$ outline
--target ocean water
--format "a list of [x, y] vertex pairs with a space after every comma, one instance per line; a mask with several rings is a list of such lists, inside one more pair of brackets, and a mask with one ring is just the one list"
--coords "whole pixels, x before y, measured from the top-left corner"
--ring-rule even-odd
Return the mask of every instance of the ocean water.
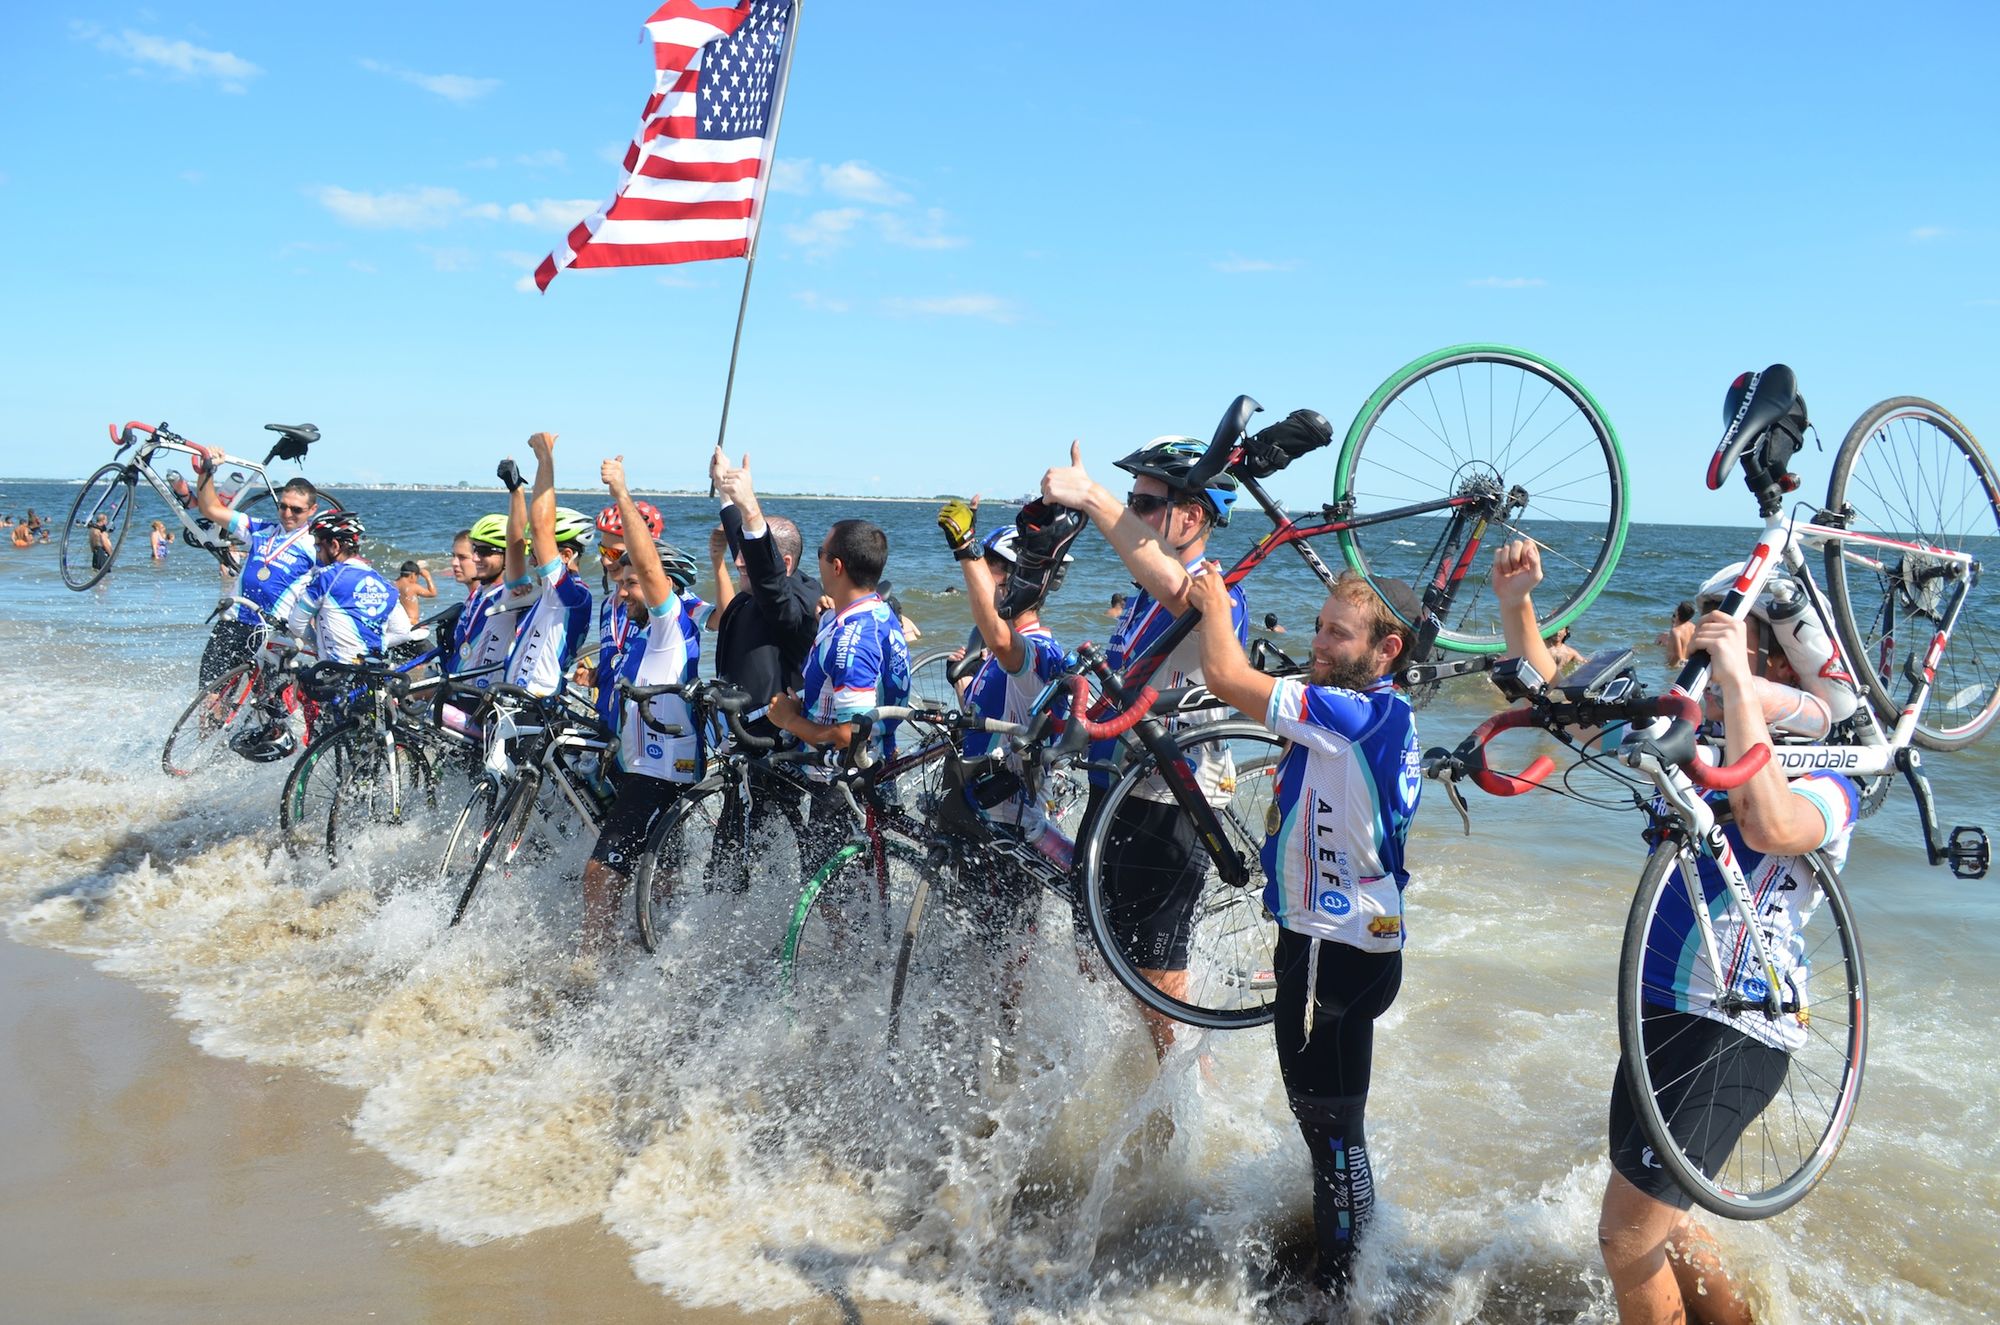
[[[0, 551], [0, 906], [14, 940], [77, 952], [112, 974], [167, 993], [205, 1051], [310, 1070], [357, 1091], [354, 1132], [407, 1174], [373, 1209], [386, 1222], [466, 1244], [595, 1220], [629, 1244], [633, 1273], [678, 1303], [792, 1311], [820, 1301], [891, 1304], [937, 1320], [1284, 1320], [1295, 1306], [1270, 1297], [1262, 1268], [1309, 1238], [1309, 1177], [1264, 1031], [1193, 1035], [1157, 1069], [1129, 999], [1079, 971], [1062, 917], [1049, 908], [1027, 973], [1015, 1072], [996, 1071], [990, 980], [944, 983], [902, 1053], [888, 1055], [868, 1008], [787, 1002], [772, 980], [770, 955], [798, 881], [760, 877], [749, 898], [687, 898], [664, 953], [620, 957], [591, 998], [566, 983], [579, 851], [484, 894], [464, 927], [446, 930], [443, 899], [420, 883], [438, 844], [420, 833], [376, 843], [338, 872], [287, 857], [274, 832], [282, 766], [231, 765], [183, 782], [159, 772], [159, 745], [187, 699], [217, 580], [209, 558], [183, 547], [158, 570], [136, 534], [106, 586], [80, 595], [61, 587], [52, 548]], [[1608, 1321], [1615, 1317], [1595, 1253], [1619, 934], [1644, 855], [1632, 815], [1543, 793], [1508, 801], [1473, 796], [1470, 837], [1441, 795], [1429, 794], [1413, 836], [1406, 985], [1380, 1030], [1370, 1124], [1381, 1205], [1360, 1281], [1367, 1316], [1384, 1321]], [[1994, 1229], [2000, 1226], [1999, 879], [1966, 883], [1925, 865], [1912, 804], [1901, 788], [1859, 831], [1846, 873], [1865, 944], [1873, 1025], [1866, 1080], [1852, 1133], [1829, 1177], [1798, 1209], [1765, 1223], [1713, 1226], [1772, 1321], [1973, 1321], [2000, 1313]], [[1637, 526], [1613, 584], [1575, 633], [1578, 646], [1650, 642], [1674, 602], [1752, 542], [1748, 529]], [[970, 623], [926, 504], [773, 500], [815, 539], [833, 518], [859, 513], [891, 534], [891, 577], [929, 644], [957, 642]], [[368, 523], [378, 566], [426, 555], [441, 570], [448, 537], [495, 501], [478, 493], [349, 493]], [[1945, 824], [1979, 822], [2000, 802], [2000, 744], [1928, 759]], [[1090, 534], [1049, 620], [1065, 643], [1108, 634], [1103, 604], [1125, 581]], [[1275, 610], [1302, 653], [1319, 596], [1305, 568], [1283, 552], [1250, 580], [1253, 619]], [[1498, 700], [1477, 680], [1453, 687], [1419, 715], [1426, 743], [1455, 744]], [[671, 538], [698, 547], [713, 506], [690, 497], [663, 501]], [[0, 509], [66, 510], [69, 488], [6, 483]], [[1226, 534], [1225, 551], [1260, 533], [1252, 512]]]

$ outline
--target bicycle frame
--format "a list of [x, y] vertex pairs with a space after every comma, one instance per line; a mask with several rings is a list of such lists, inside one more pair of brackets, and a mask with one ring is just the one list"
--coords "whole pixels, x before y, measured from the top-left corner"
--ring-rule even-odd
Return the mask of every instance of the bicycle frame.
[[[150, 464], [151, 457], [163, 449], [187, 456], [191, 470], [198, 461], [206, 464], [208, 456], [177, 435], [134, 422], [126, 425], [128, 430], [144, 431], [146, 437], [126, 463], [133, 472], [142, 477], [176, 516], [191, 541], [219, 558], [225, 556], [233, 541], [224, 525], [206, 531], [200, 527], [205, 521], [194, 515]], [[242, 478], [225, 504], [233, 514], [257, 491], [250, 479], [252, 475], [275, 505], [276, 493], [264, 468], [256, 463], [225, 455], [214, 464], [242, 471]], [[121, 442], [118, 449], [122, 451], [127, 443]]]

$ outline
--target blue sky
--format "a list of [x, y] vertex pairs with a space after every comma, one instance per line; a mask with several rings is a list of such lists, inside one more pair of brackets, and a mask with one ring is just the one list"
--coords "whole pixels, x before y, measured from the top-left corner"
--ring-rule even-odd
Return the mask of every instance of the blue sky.
[[[1592, 388], [1617, 423], [1635, 471], [1638, 518], [1749, 523], [1748, 498], [1701, 488], [1729, 379], [1776, 360], [1794, 366], [1830, 453], [1804, 462], [1810, 492], [1851, 419], [1881, 396], [1925, 394], [2000, 441], [2000, 158], [1990, 61], [2000, 26], [1990, 6], [1736, 5], [931, 4], [807, 0], [729, 430], [766, 487], [896, 494], [1022, 490], [1079, 435], [1097, 467], [1155, 433], [1206, 432], [1234, 393], [1347, 421], [1379, 379], [1428, 348], [1473, 339], [1521, 344], [1561, 362]], [[643, 484], [697, 486], [716, 425], [742, 263], [563, 274], [545, 297], [520, 287], [563, 229], [606, 198], [650, 80], [640, 3], [339, 5], [9, 6], [0, 21], [0, 221], [11, 255], [0, 330], [0, 474], [79, 477], [100, 460], [104, 421], [143, 417], [246, 453], [265, 421], [317, 422], [316, 476], [450, 481], [480, 476], [535, 428], [558, 430], [581, 473], [616, 450]], [[1333, 463], [1322, 457], [1278, 485], [1297, 502], [1323, 499]]]

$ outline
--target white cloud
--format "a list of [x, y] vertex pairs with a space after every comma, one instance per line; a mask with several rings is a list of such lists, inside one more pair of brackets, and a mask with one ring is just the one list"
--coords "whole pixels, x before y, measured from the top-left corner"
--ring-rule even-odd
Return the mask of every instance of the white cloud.
[[362, 68], [418, 87], [442, 98], [461, 104], [477, 100], [501, 86], [500, 80], [453, 74], [430, 75], [364, 58], [358, 62]]
[[502, 216], [510, 222], [544, 229], [565, 230], [592, 214], [600, 206], [600, 199], [538, 199], [527, 203], [511, 203], [502, 208], [495, 204], [483, 204], [474, 210], [474, 214], [491, 219]]
[[774, 163], [768, 187], [772, 192], [794, 194], [808, 194], [812, 192], [811, 162], [781, 159]]
[[908, 298], [893, 298], [882, 301], [885, 311], [901, 316], [946, 317], [970, 317], [1006, 324], [1018, 321], [1019, 313], [1012, 301], [988, 294], [965, 294], [963, 295]]
[[419, 246], [421, 250], [430, 256], [433, 268], [440, 272], [453, 273], [471, 270], [479, 265], [479, 256], [470, 249], [462, 247], [447, 247], [435, 248], [427, 246]]
[[1467, 280], [1466, 286], [1476, 288], [1515, 289], [1541, 287], [1547, 284], [1545, 278], [1535, 277], [1510, 277], [1488, 276]]
[[882, 237], [886, 242], [902, 247], [929, 250], [951, 249], [965, 246], [968, 241], [964, 237], [945, 234], [943, 230], [946, 214], [943, 209], [931, 208], [915, 219], [892, 212], [879, 213], [876, 219]]
[[352, 191], [336, 186], [323, 186], [309, 192], [339, 219], [349, 224], [366, 228], [389, 229], [433, 229], [442, 227], [466, 211], [466, 199], [454, 189], [438, 187], [418, 187], [396, 192], [376, 193]]
[[566, 165], [566, 155], [559, 149], [550, 148], [517, 155], [514, 159], [517, 165], [533, 168], [560, 168]]
[[71, 31], [76, 38], [90, 42], [101, 51], [188, 79], [213, 79], [223, 92], [242, 93], [249, 79], [262, 75], [262, 68], [230, 52], [210, 50], [183, 40], [172, 40], [126, 28], [112, 34], [94, 23], [72, 22]]
[[1948, 227], [1933, 225], [1924, 225], [1912, 229], [1909, 233], [1909, 237], [1912, 241], [1922, 243], [1946, 237], [1953, 233]]
[[828, 193], [841, 199], [884, 206], [894, 206], [909, 201], [909, 196], [893, 187], [878, 171], [858, 160], [851, 160], [837, 165], [822, 165], [819, 169], [820, 184]]
[[798, 246], [817, 252], [825, 252], [845, 245], [854, 226], [867, 214], [860, 208], [823, 209], [808, 216], [804, 222], [787, 224], [784, 228], [785, 236]]
[[531, 271], [516, 280], [513, 287], [516, 291], [533, 294], [540, 292], [534, 277], [534, 273]]
[[1210, 264], [1214, 270], [1228, 274], [1286, 272], [1298, 269], [1301, 264], [1296, 258], [1279, 260], [1248, 258], [1233, 255]]
[[851, 310], [851, 304], [844, 300], [829, 297], [812, 290], [802, 290], [794, 293], [793, 298], [804, 307], [812, 310], [834, 314], [843, 314]]

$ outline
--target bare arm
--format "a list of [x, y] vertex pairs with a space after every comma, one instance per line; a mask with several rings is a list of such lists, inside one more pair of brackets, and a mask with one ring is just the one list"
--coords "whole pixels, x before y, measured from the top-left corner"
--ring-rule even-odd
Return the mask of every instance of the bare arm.
[[1190, 604], [1188, 572], [1176, 555], [1162, 544], [1158, 535], [1108, 490], [1091, 478], [1081, 465], [1080, 443], [1072, 442], [1070, 466], [1048, 470], [1042, 481], [1041, 494], [1050, 501], [1084, 512], [1112, 546], [1140, 586], [1176, 617], [1184, 613]]
[[716, 586], [715, 599], [713, 604], [714, 612], [719, 615], [736, 596], [737, 590], [733, 575], [733, 562], [726, 530], [719, 524], [709, 535], [708, 546], [710, 565]]
[[425, 564], [419, 562], [418, 573], [422, 581], [421, 586], [412, 586], [418, 597], [429, 598], [437, 597], [437, 590], [433, 577]]
[[601, 462], [601, 479], [619, 508], [625, 531], [627, 557], [638, 577], [641, 591], [649, 608], [665, 603], [674, 597], [673, 584], [662, 567], [652, 535], [626, 486], [621, 456]]
[[522, 488], [510, 489], [506, 547], [504, 554], [505, 561], [504, 580], [509, 586], [528, 579], [527, 555], [524, 549], [528, 520], [527, 501]]
[[807, 744], [819, 747], [830, 747], [845, 750], [853, 739], [854, 723], [821, 724], [805, 716], [797, 698], [790, 695], [772, 696], [767, 714], [773, 724], [798, 737]]
[[1538, 546], [1530, 540], [1523, 539], [1501, 545], [1496, 551], [1491, 580], [1499, 605], [1507, 656], [1522, 658], [1546, 681], [1553, 681], [1560, 669], [1536, 627], [1531, 591], [1543, 578]]
[[[1776, 762], [1768, 762], [1747, 782], [1727, 793], [1745, 846], [1765, 854], [1794, 855], [1819, 847], [1825, 835], [1825, 821], [1809, 799], [1794, 794]], [[1755, 679], [1748, 664], [1743, 622], [1714, 611], [1699, 621], [1693, 634], [1692, 649], [1707, 650], [1723, 703], [1724, 753], [1728, 763], [1742, 758], [1753, 746], [1771, 741]]]
[[1250, 665], [1232, 626], [1232, 606], [1220, 564], [1210, 561], [1203, 563], [1203, 573], [1190, 578], [1190, 604], [1201, 614], [1197, 630], [1201, 650], [1203, 682], [1210, 692], [1253, 720], [1264, 721], [1277, 680]]
[[537, 471], [528, 508], [528, 522], [535, 567], [545, 566], [559, 560], [555, 535], [555, 499], [553, 449], [558, 434], [539, 432], [530, 437], [527, 443], [537, 458]]

